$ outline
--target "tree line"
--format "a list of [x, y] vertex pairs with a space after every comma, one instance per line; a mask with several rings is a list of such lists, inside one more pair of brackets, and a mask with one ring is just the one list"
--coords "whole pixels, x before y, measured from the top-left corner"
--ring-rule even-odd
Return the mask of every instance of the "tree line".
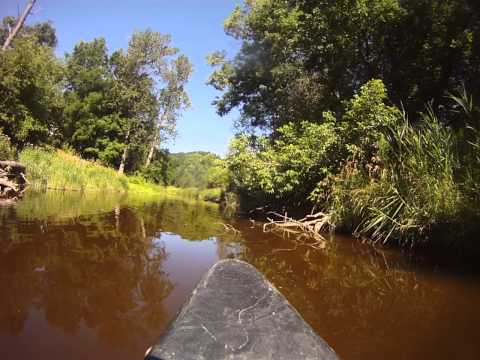
[[[150, 30], [135, 31], [130, 38], [127, 49], [109, 51], [105, 39], [97, 38], [89, 42], [81, 41], [63, 58], [56, 57], [54, 51], [57, 41], [55, 30], [52, 24], [47, 22], [23, 27], [9, 47], [0, 53], [0, 130], [18, 151], [28, 146], [48, 146], [69, 148], [86, 159], [95, 160], [109, 166], [117, 168], [120, 173], [140, 171], [150, 166], [152, 162], [157, 160], [162, 142], [176, 133], [176, 122], [182, 111], [189, 106], [189, 99], [185, 87], [192, 73], [192, 65], [187, 57], [173, 46], [171, 36]], [[4, 42], [15, 22], [14, 18], [5, 16], [0, 31], [0, 42]]]
[[225, 21], [225, 33], [241, 41], [241, 49], [232, 57], [222, 51], [209, 55], [208, 60], [215, 68], [208, 82], [223, 93], [214, 102], [218, 113], [223, 116], [236, 107], [241, 111], [237, 123], [238, 133], [231, 143], [227, 162], [231, 176], [230, 189], [240, 195], [244, 209], [262, 205], [293, 214], [314, 212], [322, 215], [324, 224], [381, 242], [395, 240], [406, 245], [418, 244], [443, 234], [451, 243], [461, 238], [464, 245], [472, 240], [480, 219], [480, 107], [480, 5], [474, 0], [380, 0], [364, 1], [248, 0], [235, 9]]
[[173, 153], [163, 150], [157, 157], [156, 162], [143, 172], [144, 176], [153, 181], [160, 184], [173, 186], [181, 188], [194, 188], [201, 189], [226, 188], [229, 179], [227, 167], [224, 160], [217, 155], [209, 152], [201, 151]]

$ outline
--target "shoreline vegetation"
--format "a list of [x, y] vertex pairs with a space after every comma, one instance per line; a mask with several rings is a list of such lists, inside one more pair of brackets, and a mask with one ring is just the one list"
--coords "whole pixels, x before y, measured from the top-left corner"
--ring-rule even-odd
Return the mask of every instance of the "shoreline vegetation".
[[49, 190], [91, 192], [106, 192], [151, 195], [165, 195], [181, 197], [188, 199], [201, 200], [219, 203], [221, 192], [220, 188], [202, 190], [194, 188], [180, 188], [172, 186], [163, 186], [149, 182], [140, 176], [131, 176], [119, 173], [113, 169], [104, 166], [96, 162], [85, 160], [67, 151], [56, 149], [25, 148], [19, 155], [19, 161], [26, 166], [28, 173], [28, 178], [31, 183], [30, 187], [36, 190]]
[[313, 238], [323, 230], [347, 232], [376, 244], [393, 244], [408, 248], [422, 246], [458, 247], [463, 249], [480, 248], [476, 239], [480, 226], [480, 21], [480, 9], [471, 2], [459, 0], [414, 2], [377, 0], [365, 2], [266, 1], [247, 1], [235, 9], [224, 22], [225, 32], [240, 42], [241, 46], [236, 55], [218, 51], [206, 58], [214, 69], [208, 83], [222, 93], [213, 101], [219, 115], [226, 115], [236, 108], [239, 112], [238, 133], [232, 141], [226, 161], [230, 176], [229, 190], [238, 193], [243, 210], [255, 209], [271, 218], [265, 228], [304, 234], [313, 233]]
[[[331, 118], [322, 124], [302, 123], [297, 129], [292, 123], [281, 127], [276, 138], [272, 141], [265, 136], [253, 140], [241, 135], [233, 141], [226, 161], [232, 174], [232, 186], [240, 195], [241, 202], [248, 209], [256, 206], [267, 218], [268, 222], [264, 228], [310, 238], [317, 247], [325, 247], [324, 231], [347, 232], [376, 244], [394, 243], [406, 247], [435, 245], [479, 250], [479, 246], [475, 240], [480, 226], [480, 133], [472, 99], [465, 92], [458, 97], [451, 95], [451, 100], [459, 107], [455, 114], [464, 118], [467, 127], [458, 132], [443, 123], [432, 109], [423, 114], [423, 123], [413, 125], [399, 109], [386, 104], [386, 91], [381, 81], [373, 80], [361, 88], [360, 93], [347, 102], [344, 119], [335, 119], [332, 114], [326, 115]], [[299, 214], [306, 212], [298, 221], [287, 213]], [[349, 124], [349, 116], [357, 121], [356, 125]]]

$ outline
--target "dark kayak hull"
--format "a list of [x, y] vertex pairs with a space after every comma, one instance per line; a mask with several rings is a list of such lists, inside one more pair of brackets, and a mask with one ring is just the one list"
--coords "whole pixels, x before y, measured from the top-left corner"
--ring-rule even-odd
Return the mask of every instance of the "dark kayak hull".
[[148, 352], [146, 360], [199, 360], [203, 359], [214, 360], [236, 359], [240, 360], [261, 359], [316, 359], [335, 360], [339, 358], [324, 340], [320, 338], [289, 303], [281, 293], [252, 266], [242, 261], [230, 259], [218, 262], [208, 271], [165, 334]]

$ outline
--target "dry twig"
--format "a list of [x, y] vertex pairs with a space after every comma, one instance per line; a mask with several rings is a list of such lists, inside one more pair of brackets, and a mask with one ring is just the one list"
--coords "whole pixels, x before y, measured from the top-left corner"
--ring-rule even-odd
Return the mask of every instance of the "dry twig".
[[287, 216], [274, 212], [268, 212], [272, 215], [281, 220], [274, 220], [271, 218], [267, 218], [268, 222], [263, 225], [263, 232], [279, 231], [288, 236], [294, 235], [296, 240], [317, 249], [324, 249], [327, 243], [325, 238], [320, 232], [332, 227], [330, 215], [320, 212], [310, 215], [308, 215], [302, 219], [296, 220]]
[[240, 231], [232, 226], [231, 224], [219, 223], [220, 224], [224, 227], [225, 231], [230, 232], [231, 232], [235, 235], [239, 235], [240, 233]]

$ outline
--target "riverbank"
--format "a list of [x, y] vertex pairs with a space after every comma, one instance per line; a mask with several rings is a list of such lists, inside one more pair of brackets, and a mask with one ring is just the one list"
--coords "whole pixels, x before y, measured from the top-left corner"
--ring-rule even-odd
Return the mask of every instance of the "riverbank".
[[[277, 129], [276, 137], [260, 136], [254, 139], [244, 135], [237, 136], [232, 142], [227, 162], [232, 178], [232, 187], [240, 196], [245, 210], [259, 208], [278, 212], [281, 227], [285, 227], [283, 214], [289, 214], [288, 225], [293, 225], [302, 231], [306, 228], [316, 233], [322, 230], [333, 230], [351, 233], [356, 237], [384, 244], [388, 243], [405, 247], [432, 246], [467, 249], [478, 248], [476, 237], [480, 222], [480, 127], [472, 98], [465, 92], [458, 97], [451, 95], [451, 106], [445, 114], [436, 112], [428, 107], [420, 122], [413, 123], [402, 110], [390, 105], [385, 87], [380, 80], [373, 80], [362, 86], [359, 92], [344, 104], [343, 115], [325, 114], [322, 123], [290, 123]], [[301, 222], [291, 220], [302, 218], [309, 213]], [[459, 123], [467, 125], [454, 127]]]
[[26, 148], [19, 155], [19, 160], [26, 166], [31, 187], [40, 190], [54, 190], [88, 192], [99, 192], [138, 193], [144, 195], [169, 195], [182, 197], [190, 199], [218, 202], [221, 195], [221, 189], [208, 189], [202, 190], [194, 188], [183, 189], [170, 186], [163, 186], [149, 182], [140, 176], [130, 176], [117, 173], [114, 169], [106, 167], [96, 162], [85, 160], [71, 153], [61, 150], [48, 150], [36, 148]]

